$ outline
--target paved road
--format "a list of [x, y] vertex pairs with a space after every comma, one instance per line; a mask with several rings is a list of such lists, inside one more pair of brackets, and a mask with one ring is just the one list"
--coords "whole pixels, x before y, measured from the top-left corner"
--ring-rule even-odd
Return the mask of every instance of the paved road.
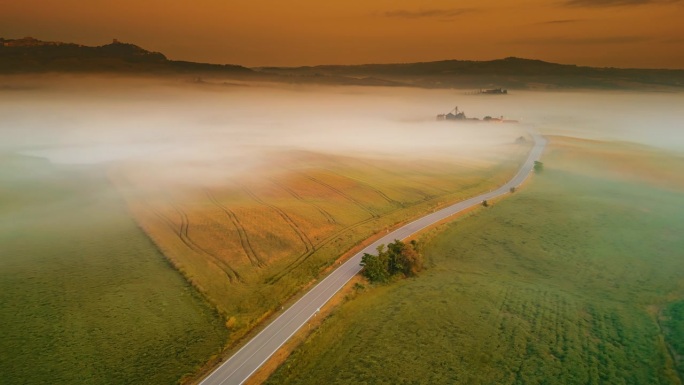
[[234, 385], [243, 383], [330, 299], [338, 291], [354, 276], [361, 270], [360, 261], [364, 253], [375, 253], [378, 245], [390, 243], [397, 239], [403, 239], [433, 224], [489, 199], [509, 193], [511, 187], [515, 187], [521, 184], [532, 170], [535, 160], [539, 159], [547, 142], [541, 135], [533, 134], [535, 144], [528, 157], [516, 176], [500, 188], [442, 209], [412, 222], [386, 235], [365, 248], [335, 270], [277, 318], [218, 368], [203, 380], [199, 385]]

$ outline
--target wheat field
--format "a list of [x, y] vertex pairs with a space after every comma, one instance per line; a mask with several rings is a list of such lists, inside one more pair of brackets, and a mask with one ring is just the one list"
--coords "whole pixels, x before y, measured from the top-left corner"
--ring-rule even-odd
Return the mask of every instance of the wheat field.
[[529, 145], [500, 145], [495, 156], [486, 153], [479, 157], [452, 155], [440, 158], [381, 159], [369, 157], [333, 155], [304, 151], [291, 151], [278, 154], [264, 165], [242, 174], [202, 182], [157, 178], [155, 173], [138, 164], [134, 167], [121, 166], [111, 171], [111, 178], [123, 193], [135, 219], [173, 264], [226, 318], [233, 343], [321, 274], [341, 256], [370, 236], [452, 202], [478, 194], [502, 183], [514, 174], [527, 153]]

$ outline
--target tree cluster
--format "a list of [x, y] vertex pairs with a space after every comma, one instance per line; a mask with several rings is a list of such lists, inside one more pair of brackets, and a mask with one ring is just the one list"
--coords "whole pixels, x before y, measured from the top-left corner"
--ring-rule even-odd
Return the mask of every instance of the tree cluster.
[[376, 255], [365, 253], [362, 258], [361, 265], [364, 267], [362, 273], [370, 282], [387, 282], [392, 276], [401, 275], [407, 277], [414, 276], [423, 269], [423, 257], [417, 248], [417, 243], [413, 241], [406, 243], [396, 240], [392, 243], [388, 244], [386, 249], [385, 245], [381, 245], [377, 248], [378, 254]]

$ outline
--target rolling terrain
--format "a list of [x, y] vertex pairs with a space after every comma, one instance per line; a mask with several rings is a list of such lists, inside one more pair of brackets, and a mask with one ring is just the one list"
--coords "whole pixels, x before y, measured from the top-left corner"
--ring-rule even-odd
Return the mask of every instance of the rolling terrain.
[[483, 88], [502, 87], [518, 89], [570, 89], [574, 88], [599, 89], [680, 88], [684, 85], [684, 70], [598, 68], [560, 64], [522, 58], [510, 57], [502, 59], [487, 61], [447, 60], [432, 62], [383, 64], [349, 65], [325, 65], [309, 67], [297, 67], [287, 68], [271, 67], [257, 68], [260, 72], [299, 77], [305, 79], [347, 78], [371, 80], [387, 86], [396, 85], [432, 88]]
[[101, 73], [105, 72], [140, 73], [155, 73], [159, 74], [194, 72], [210, 73], [215, 72], [236, 75], [249, 75], [254, 72], [244, 67], [236, 65], [220, 65], [169, 60], [162, 53], [148, 51], [133, 44], [119, 42], [115, 40], [112, 43], [94, 47], [71, 43], [55, 42], [46, 42], [28, 37], [21, 39], [6, 39], [0, 38], [0, 73], [13, 74], [44, 72], [65, 72], [69, 73], [90, 72]]
[[[398, 239], [405, 240], [458, 214], [477, 207], [490, 200], [510, 193], [522, 184], [532, 172], [546, 145], [546, 140], [540, 135], [531, 133], [534, 145], [516, 173], [511, 179], [491, 190], [450, 205], [423, 216], [383, 234], [380, 238], [373, 236], [373, 242], [368, 244], [343, 263], [338, 264], [336, 268], [285, 311], [272, 321], [257, 335], [252, 338], [218, 368], [202, 380], [201, 385], [230, 383], [241, 384], [247, 381], [258, 381], [259, 374], [254, 375], [272, 356], [277, 354], [292, 336], [309, 329], [323, 309], [327, 308], [331, 300], [336, 296], [353, 280], [358, 278], [364, 256], [368, 253], [373, 253]], [[304, 328], [305, 323], [308, 327]]]
[[216, 184], [166, 184], [153, 178], [143, 167], [121, 168], [112, 173], [112, 177], [123, 191], [144, 183], [154, 185], [146, 194], [126, 196], [135, 218], [179, 271], [211, 301], [227, 319], [231, 342], [235, 342], [281, 306], [345, 253], [370, 236], [384, 231], [397, 224], [451, 202], [471, 196], [501, 184], [515, 173], [530, 146], [512, 144], [499, 147], [502, 156], [486, 161], [482, 158], [478, 161], [455, 158], [448, 161], [393, 161], [302, 152], [284, 154], [280, 161], [274, 161], [266, 169]]
[[184, 376], [194, 373], [208, 357], [219, 353], [228, 336], [220, 315], [172, 267], [130, 217], [120, 196], [116, 195], [103, 169], [92, 166], [58, 166], [40, 158], [3, 153], [0, 157], [0, 334], [0, 384], [153, 384], [174, 383]]
[[173, 76], [194, 76], [196, 81], [201, 76], [220, 83], [217, 79], [235, 79], [297, 84], [355, 85], [393, 87], [450, 88], [470, 88], [474, 89], [498, 87], [517, 89], [601, 89], [624, 90], [681, 90], [684, 85], [684, 70], [599, 68], [545, 62], [540, 60], [511, 57], [488, 61], [446, 60], [431, 62], [349, 65], [325, 65], [309, 67], [270, 67], [248, 68], [234, 64], [213, 64], [171, 60], [161, 53], [146, 50], [133, 44], [114, 41], [109, 44], [93, 47], [72, 43], [48, 42], [28, 37], [20, 39], [10, 39], [0, 38], [0, 74], [52, 73], [113, 73]]
[[681, 301], [684, 296], [682, 245], [681, 201], [684, 190], [678, 170], [682, 167], [683, 158], [642, 147], [554, 137], [544, 158], [545, 171], [509, 198], [436, 230], [423, 239], [428, 268], [421, 276], [378, 287], [356, 286], [357, 295], [334, 312], [303, 346], [294, 352], [266, 383], [290, 384], [305, 383], [354, 384], [358, 383], [581, 384], [681, 384]]

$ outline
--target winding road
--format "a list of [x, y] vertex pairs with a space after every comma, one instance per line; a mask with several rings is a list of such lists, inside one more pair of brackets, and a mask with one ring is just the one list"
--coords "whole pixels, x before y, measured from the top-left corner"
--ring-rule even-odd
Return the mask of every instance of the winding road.
[[516, 187], [524, 181], [533, 168], [534, 162], [540, 158], [547, 142], [540, 134], [532, 134], [534, 145], [527, 158], [517, 174], [508, 182], [497, 189], [449, 206], [407, 224], [391, 232], [369, 245], [332, 272], [294, 304], [286, 310], [219, 367], [200, 382], [200, 385], [238, 385], [244, 382], [296, 332], [337, 292], [354, 276], [361, 270], [360, 262], [364, 253], [375, 253], [378, 245], [390, 243], [397, 239], [402, 240], [421, 230], [482, 202], [509, 193], [511, 187]]

